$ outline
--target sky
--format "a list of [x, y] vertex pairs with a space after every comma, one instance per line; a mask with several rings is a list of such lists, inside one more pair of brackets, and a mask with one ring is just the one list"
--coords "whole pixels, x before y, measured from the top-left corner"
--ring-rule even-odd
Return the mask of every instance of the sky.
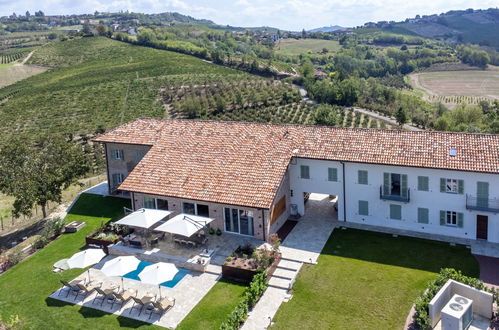
[[418, 15], [440, 13], [452, 10], [472, 8], [477, 9], [495, 8], [499, 6], [499, 0], [322, 0], [85, 0], [81, 1], [69, 0], [0, 0], [0, 16], [10, 15], [14, 12], [24, 14], [28, 9], [32, 14], [39, 9], [48, 15], [61, 14], [77, 14], [92, 13], [97, 10], [103, 12], [116, 12], [122, 10], [146, 13], [156, 13], [173, 11], [198, 18], [209, 19], [219, 24], [245, 27], [258, 26], [271, 26], [286, 30], [293, 30], [310, 29], [323, 26], [338, 25], [346, 27], [351, 27], [361, 25], [369, 21], [392, 20], [401, 20]]

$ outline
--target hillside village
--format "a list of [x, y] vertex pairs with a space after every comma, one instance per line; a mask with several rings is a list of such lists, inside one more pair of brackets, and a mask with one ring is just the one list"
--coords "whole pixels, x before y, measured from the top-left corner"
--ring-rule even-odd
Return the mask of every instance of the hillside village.
[[185, 13], [167, 12], [148, 14], [129, 11], [47, 14], [41, 9], [4, 14], [0, 3], [0, 183], [0, 330], [61, 328], [236, 329], [495, 329], [499, 323], [499, 48], [499, 12], [498, 8], [456, 10], [402, 19], [362, 23], [348, 28], [332, 22], [319, 28], [287, 30], [269, 26], [239, 27]]

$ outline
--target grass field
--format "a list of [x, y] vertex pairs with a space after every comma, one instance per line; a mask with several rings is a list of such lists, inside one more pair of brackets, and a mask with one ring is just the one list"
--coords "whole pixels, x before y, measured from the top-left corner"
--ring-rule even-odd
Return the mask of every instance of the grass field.
[[0, 139], [10, 134], [24, 132], [35, 134], [42, 131], [80, 133], [93, 133], [100, 124], [108, 129], [139, 117], [164, 117], [165, 110], [158, 94], [161, 87], [179, 84], [205, 83], [215, 80], [237, 80], [248, 75], [238, 71], [208, 63], [194, 57], [172, 52], [136, 46], [100, 37], [94, 37], [52, 43], [38, 49], [28, 63], [56, 68], [49, 71], [23, 80], [0, 90], [0, 100], [4, 99], [0, 107]]
[[427, 94], [425, 98], [432, 102], [440, 102], [452, 106], [464, 102], [471, 104], [477, 104], [481, 101], [487, 101], [499, 99], [499, 70], [488, 70], [484, 71], [474, 70], [472, 71], [452, 71], [428, 72], [411, 74], [409, 80], [414, 87], [423, 91]]
[[7, 86], [19, 81], [35, 75], [43, 72], [47, 71], [47, 68], [31, 65], [17, 65], [13, 63], [7, 64], [0, 64], [0, 88]]
[[311, 39], [296, 39], [291, 38], [287, 39], [280, 39], [275, 46], [276, 53], [283, 55], [290, 55], [290, 56], [303, 54], [306, 53], [317, 53], [322, 52], [323, 48], [327, 48], [329, 52], [337, 51], [341, 47], [338, 41], [333, 40]]
[[[46, 298], [60, 286], [60, 279], [71, 280], [81, 273], [83, 269], [75, 269], [57, 273], [52, 272], [52, 265], [58, 260], [69, 257], [84, 247], [85, 243], [85, 236], [94, 231], [100, 226], [102, 221], [115, 220], [122, 216], [124, 206], [130, 207], [130, 201], [126, 199], [84, 194], [71, 210], [67, 217], [68, 221], [80, 220], [86, 222], [86, 226], [77, 233], [63, 235], [38, 252], [0, 276], [0, 318], [7, 320], [16, 315], [20, 318], [19, 327], [23, 329], [79, 329], [83, 328], [94, 329], [112, 329], [144, 326], [143, 323], [92, 309], [58, 301]], [[150, 328], [161, 329], [157, 327], [148, 326]]]
[[300, 272], [293, 288], [293, 298], [281, 306], [274, 319], [276, 325], [271, 329], [294, 329], [298, 324], [300, 329], [401, 329], [416, 297], [443, 267], [452, 267], [462, 270], [464, 274], [471, 276], [479, 276], [479, 265], [468, 249], [463, 246], [452, 247], [444, 243], [405, 237], [394, 238], [390, 235], [351, 229], [334, 231], [327, 243], [316, 265], [304, 265]]

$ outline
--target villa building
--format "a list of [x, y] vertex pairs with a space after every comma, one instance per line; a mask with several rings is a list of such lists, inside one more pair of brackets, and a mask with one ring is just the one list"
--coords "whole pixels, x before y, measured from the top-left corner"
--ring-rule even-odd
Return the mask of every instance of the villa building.
[[307, 194], [318, 193], [334, 196], [336, 221], [371, 227], [393, 228], [415, 233], [462, 239], [476, 239], [499, 243], [499, 135], [420, 131], [353, 129], [314, 126], [182, 120], [138, 119], [108, 132], [94, 140], [105, 145], [109, 191], [130, 193], [134, 210], [142, 207], [165, 209], [215, 218], [210, 226], [229, 232], [265, 239], [280, 228], [289, 217], [304, 215]]

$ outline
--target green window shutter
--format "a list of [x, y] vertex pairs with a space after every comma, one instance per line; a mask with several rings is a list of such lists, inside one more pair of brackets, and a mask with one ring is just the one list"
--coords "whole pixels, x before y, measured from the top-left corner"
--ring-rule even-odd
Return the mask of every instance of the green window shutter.
[[440, 181], [440, 192], [446, 192], [446, 178], [441, 178]]
[[394, 204], [390, 204], [390, 218], [396, 220], [401, 220], [401, 206], [399, 205]]
[[418, 208], [418, 223], [422, 223], [427, 224], [429, 223], [429, 212], [428, 208]]
[[464, 180], [458, 180], [458, 193], [460, 194], [464, 194]]
[[114, 186], [116, 186], [118, 184], [118, 180], [116, 172], [115, 174], [112, 174], [112, 181]]
[[367, 216], [369, 215], [368, 206], [368, 201], [365, 201], [359, 200], [358, 205], [359, 210], [358, 211], [359, 215], [363, 215]]
[[358, 173], [358, 183], [361, 184], [368, 184], [368, 172], [364, 170], [359, 170]]
[[440, 225], [444, 226], [445, 224], [446, 226], [446, 211], [442, 210], [440, 210]]
[[390, 193], [390, 173], [383, 173], [383, 195], [389, 195]]
[[302, 165], [300, 167], [300, 175], [302, 179], [308, 179], [310, 178], [309, 167], [310, 166]]
[[463, 226], [464, 219], [462, 218], [464, 218], [463, 213], [457, 213], [457, 226], [460, 228], [464, 227]]
[[111, 154], [111, 158], [115, 160], [117, 159], [116, 154], [116, 150], [114, 149], [112, 149], [110, 150]]
[[123, 150], [119, 150], [121, 160], [124, 160], [124, 151]]
[[429, 178], [426, 176], [418, 176], [418, 190], [421, 191], [429, 191]]
[[407, 175], [403, 174], [402, 176], [401, 174], [401, 196], [405, 198], [408, 197], [408, 179]]
[[477, 182], [477, 206], [487, 208], [488, 206], [489, 192], [489, 183], [487, 182]]
[[328, 180], [331, 181], [338, 181], [337, 174], [337, 168], [328, 168]]

